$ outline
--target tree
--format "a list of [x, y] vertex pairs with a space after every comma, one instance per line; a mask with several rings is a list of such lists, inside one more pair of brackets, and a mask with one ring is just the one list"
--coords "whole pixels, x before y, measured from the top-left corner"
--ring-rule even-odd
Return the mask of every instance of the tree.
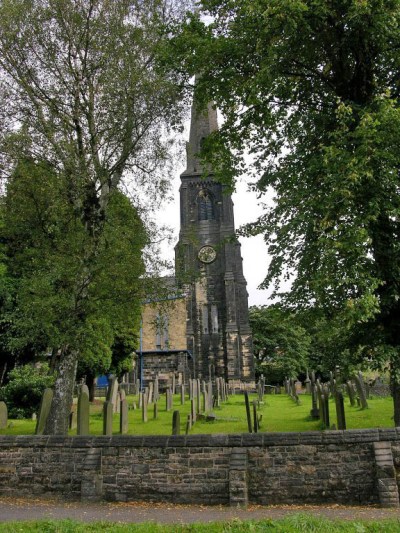
[[179, 36], [171, 42], [174, 61], [190, 75], [201, 72], [197, 91], [204, 101], [214, 100], [225, 116], [225, 124], [204, 149], [203, 156], [214, 164], [221, 178], [232, 180], [245, 168], [244, 150], [250, 151], [257, 188], [261, 195], [274, 191], [274, 202], [256, 223], [248, 227], [248, 234], [264, 232], [272, 259], [264, 285], [274, 284], [277, 291], [282, 277], [293, 281], [285, 300], [295, 306], [316, 307], [324, 312], [325, 317], [338, 316], [352, 332], [351, 348], [370, 362], [384, 363], [389, 354], [396, 425], [400, 425], [400, 244], [399, 147], [400, 135], [399, 83], [400, 75], [400, 5], [398, 1], [310, 0], [202, 0], [200, 13], [214, 17], [208, 27], [195, 15], [181, 28]]
[[258, 374], [265, 374], [268, 383], [281, 383], [285, 377], [296, 378], [298, 374], [306, 370], [308, 359], [310, 343], [310, 338], [305, 330], [296, 321], [295, 313], [283, 309], [277, 305], [271, 306], [251, 307], [249, 311], [249, 318], [253, 336], [254, 352], [256, 360], [256, 370]]
[[[93, 377], [110, 369], [114, 343], [120, 342], [121, 330], [134, 337], [140, 322], [142, 287], [141, 277], [145, 271], [141, 253], [148, 237], [136, 210], [121, 192], [115, 191], [111, 194], [101, 238], [98, 243], [96, 257], [92, 258], [90, 266], [90, 283], [86, 285], [87, 298], [80, 302], [80, 308], [76, 310], [76, 295], [73, 290], [75, 278], [78, 274], [86, 240], [83, 224], [76, 221], [68, 201], [68, 191], [62, 188], [62, 180], [45, 165], [37, 165], [30, 162], [19, 165], [9, 181], [3, 211], [5, 224], [0, 234], [6, 249], [6, 262], [13, 289], [9, 295], [13, 305], [3, 306], [2, 314], [8, 325], [7, 331], [0, 338], [11, 354], [26, 353], [28, 347], [35, 347], [36, 360], [46, 352], [52, 352], [52, 368], [56, 367], [61, 354], [59, 347], [66, 344], [79, 351], [79, 369]], [[126, 354], [125, 366], [129, 365]]]
[[[48, 433], [66, 433], [76, 367], [80, 356], [78, 345], [67, 342], [74, 328], [86, 322], [93, 276], [92, 268], [96, 266], [100, 248], [104, 246], [104, 233], [110, 199], [128, 173], [137, 189], [163, 192], [166, 182], [162, 167], [168, 156], [169, 139], [166, 128], [179, 122], [183, 102], [172, 74], [157, 64], [166, 36], [165, 23], [178, 15], [185, 2], [180, 2], [179, 7], [171, 0], [40, 0], [33, 2], [25, 0], [3, 0], [0, 5], [0, 115], [2, 122], [0, 137], [1, 171], [7, 180], [22, 160], [47, 164], [61, 184], [67, 201], [72, 224], [79, 226], [79, 259], [71, 263], [71, 270], [60, 296], [56, 294], [53, 301], [67, 295], [74, 303], [68, 326], [61, 343], [52, 348], [58, 355], [56, 369], [57, 375], [52, 408], [46, 429]], [[54, 335], [50, 323], [46, 320], [46, 334]], [[44, 322], [45, 317], [35, 316], [34, 320]], [[36, 285], [37, 292], [42, 289], [38, 278]]]

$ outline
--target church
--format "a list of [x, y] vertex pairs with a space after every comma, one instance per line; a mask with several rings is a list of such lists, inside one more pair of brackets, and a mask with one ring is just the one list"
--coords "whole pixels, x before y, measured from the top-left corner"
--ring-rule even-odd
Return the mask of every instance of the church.
[[216, 110], [210, 103], [205, 111], [199, 111], [193, 102], [191, 113], [190, 137], [187, 146], [187, 168], [181, 175], [180, 196], [180, 229], [179, 240], [175, 248], [175, 277], [164, 279], [166, 297], [148, 300], [144, 305], [140, 346], [138, 351], [138, 368], [142, 386], [158, 375], [161, 386], [169, 384], [171, 375], [175, 374], [182, 383], [190, 378], [205, 380], [221, 377], [233, 384], [241, 382], [254, 383], [254, 366], [252, 348], [252, 339], [248, 315], [248, 297], [242, 264], [241, 247], [235, 235], [234, 211], [231, 194], [224, 190], [224, 186], [214, 180], [212, 171], [205, 174], [198, 156], [203, 140], [218, 127]]

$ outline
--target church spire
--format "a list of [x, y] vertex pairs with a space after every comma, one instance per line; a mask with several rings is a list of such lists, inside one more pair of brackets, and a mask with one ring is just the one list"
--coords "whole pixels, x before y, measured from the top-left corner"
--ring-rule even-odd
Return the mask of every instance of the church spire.
[[206, 110], [200, 110], [199, 107], [198, 102], [194, 99], [191, 110], [191, 121], [189, 141], [186, 145], [187, 157], [187, 166], [185, 174], [201, 174], [203, 170], [199, 156], [203, 140], [214, 131], [218, 130], [217, 111], [213, 103], [208, 103]]

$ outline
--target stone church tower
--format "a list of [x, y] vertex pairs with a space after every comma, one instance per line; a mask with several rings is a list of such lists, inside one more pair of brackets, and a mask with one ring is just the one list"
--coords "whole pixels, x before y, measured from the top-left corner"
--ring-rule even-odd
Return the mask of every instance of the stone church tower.
[[206, 380], [215, 376], [231, 380], [254, 381], [254, 369], [251, 333], [248, 316], [248, 297], [242, 265], [241, 246], [235, 236], [233, 205], [231, 195], [225, 191], [222, 185], [214, 181], [212, 171], [205, 178], [198, 155], [203, 139], [218, 128], [216, 109], [210, 104], [205, 112], [198, 112], [194, 103], [192, 107], [190, 137], [187, 146], [187, 168], [181, 175], [180, 198], [180, 232], [179, 241], [176, 247], [176, 265], [177, 277], [185, 284], [187, 313], [187, 348], [192, 354], [195, 377]]

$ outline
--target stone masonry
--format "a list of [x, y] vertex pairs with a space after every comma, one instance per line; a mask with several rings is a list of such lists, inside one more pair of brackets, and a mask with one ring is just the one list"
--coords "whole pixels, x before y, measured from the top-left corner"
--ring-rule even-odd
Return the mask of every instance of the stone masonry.
[[385, 429], [269, 434], [265, 433], [228, 435], [73, 437], [51, 436], [0, 436], [0, 496], [42, 496], [61, 495], [65, 498], [116, 501], [157, 501], [183, 503], [246, 505], [250, 503], [258, 504], [325, 503], [398, 505], [398, 479], [400, 472], [400, 428]]

